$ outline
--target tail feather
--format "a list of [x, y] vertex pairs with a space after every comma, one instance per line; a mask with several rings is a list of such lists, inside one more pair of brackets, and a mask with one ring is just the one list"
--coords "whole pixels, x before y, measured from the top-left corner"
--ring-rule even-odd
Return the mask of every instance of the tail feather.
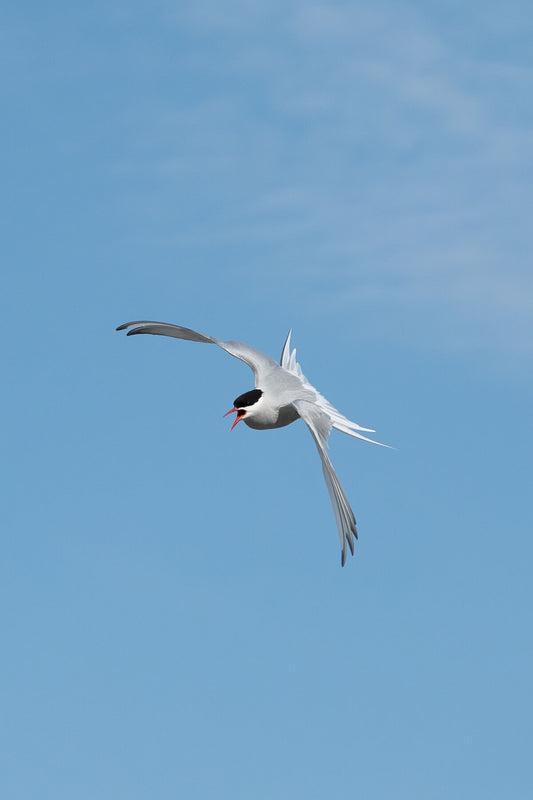
[[311, 388], [316, 394], [316, 401], [321, 410], [328, 415], [332, 427], [341, 432], [359, 439], [385, 447], [389, 446], [371, 439], [363, 435], [359, 432], [368, 433], [375, 433], [374, 429], [365, 428], [350, 420], [342, 414], [322, 395], [313, 387], [309, 383], [305, 377], [299, 364], [296, 359], [296, 349], [291, 349], [291, 340], [292, 328], [288, 334], [283, 349], [280, 364], [283, 368], [302, 379], [305, 385]]

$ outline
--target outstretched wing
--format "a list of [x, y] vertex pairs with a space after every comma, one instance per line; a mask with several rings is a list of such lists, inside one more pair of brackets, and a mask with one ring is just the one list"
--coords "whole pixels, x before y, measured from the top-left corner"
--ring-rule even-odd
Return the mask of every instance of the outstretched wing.
[[127, 335], [145, 334], [160, 335], [186, 340], [204, 343], [213, 343], [220, 347], [233, 356], [241, 360], [249, 366], [254, 372], [256, 387], [260, 381], [263, 375], [269, 372], [274, 368], [279, 369], [277, 364], [273, 359], [259, 351], [243, 343], [231, 340], [226, 342], [205, 334], [183, 327], [168, 323], [149, 321], [134, 321], [118, 326], [117, 331], [128, 330]]
[[345, 564], [348, 545], [353, 556], [354, 553], [354, 536], [357, 540], [356, 520], [337, 475], [330, 461], [326, 451], [327, 445], [327, 439], [332, 428], [332, 419], [313, 403], [305, 400], [296, 400], [293, 404], [300, 416], [307, 425], [313, 437], [321, 459], [323, 472], [335, 515], [338, 529], [341, 547], [341, 566]]

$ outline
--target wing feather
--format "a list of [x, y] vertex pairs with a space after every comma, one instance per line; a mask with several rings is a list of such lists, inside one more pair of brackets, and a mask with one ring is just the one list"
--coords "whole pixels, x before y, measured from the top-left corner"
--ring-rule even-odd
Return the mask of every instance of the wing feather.
[[283, 348], [280, 361], [280, 366], [288, 370], [290, 361], [290, 351], [291, 341], [292, 327], [289, 331], [285, 342]]
[[160, 335], [191, 341], [215, 344], [230, 354], [246, 363], [254, 371], [256, 386], [262, 381], [263, 376], [274, 369], [280, 369], [273, 359], [252, 347], [241, 342], [231, 340], [226, 342], [205, 334], [183, 327], [168, 323], [149, 321], [134, 321], [118, 326], [117, 331], [128, 330], [127, 335], [147, 334]]
[[330, 497], [336, 519], [341, 547], [341, 566], [345, 564], [348, 546], [354, 555], [354, 538], [358, 539], [355, 517], [336, 473], [327, 454], [327, 439], [331, 431], [332, 425], [331, 419], [313, 403], [305, 400], [297, 400], [293, 404], [300, 416], [307, 425], [312, 435], [321, 459], [323, 473]]

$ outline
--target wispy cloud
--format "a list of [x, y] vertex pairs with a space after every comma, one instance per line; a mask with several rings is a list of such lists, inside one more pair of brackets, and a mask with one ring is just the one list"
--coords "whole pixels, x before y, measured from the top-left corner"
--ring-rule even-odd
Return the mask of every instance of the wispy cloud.
[[[159, 145], [144, 166], [170, 193], [188, 191], [193, 184], [204, 202], [207, 194], [218, 209], [209, 219], [210, 241], [237, 243], [255, 253], [247, 262], [248, 279], [255, 265], [263, 289], [265, 271], [274, 285], [281, 278], [296, 293], [320, 283], [320, 305], [324, 304], [323, 276], [335, 276], [339, 287], [326, 298], [329, 308], [387, 304], [391, 314], [455, 315], [455, 334], [468, 345], [481, 325], [487, 346], [520, 349], [532, 347], [531, 209], [533, 166], [533, 116], [528, 110], [533, 84], [532, 58], [512, 43], [521, 37], [521, 20], [512, 7], [501, 32], [495, 25], [495, 6], [462, 11], [455, 19], [441, 10], [380, 2], [370, 9], [363, 3], [223, 3], [206, 0], [171, 10], [172, 22], [191, 37], [183, 56], [189, 78], [198, 86], [194, 99], [157, 114]], [[193, 224], [189, 218], [180, 228], [190, 242]]]

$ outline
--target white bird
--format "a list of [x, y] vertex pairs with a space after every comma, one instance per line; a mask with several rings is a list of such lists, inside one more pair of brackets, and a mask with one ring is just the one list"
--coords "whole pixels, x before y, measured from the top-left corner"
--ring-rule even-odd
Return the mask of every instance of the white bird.
[[236, 417], [230, 430], [242, 419], [249, 428], [260, 430], [278, 428], [288, 425], [300, 418], [306, 423], [313, 437], [321, 459], [323, 472], [335, 515], [341, 544], [341, 566], [346, 563], [347, 544], [354, 555], [354, 538], [358, 538], [355, 518], [340, 482], [326, 452], [328, 436], [333, 428], [347, 434], [372, 443], [381, 444], [364, 436], [359, 431], [374, 432], [349, 420], [338, 411], [308, 382], [296, 360], [296, 349], [291, 350], [291, 328], [286, 339], [279, 364], [268, 356], [246, 344], [236, 341], [222, 341], [216, 338], [190, 329], [167, 323], [148, 321], [136, 321], [120, 325], [116, 331], [127, 330], [129, 335], [144, 334], [162, 335], [196, 342], [216, 344], [231, 355], [241, 360], [251, 368], [255, 377], [255, 388], [237, 397], [232, 408], [227, 414], [236, 413]]

